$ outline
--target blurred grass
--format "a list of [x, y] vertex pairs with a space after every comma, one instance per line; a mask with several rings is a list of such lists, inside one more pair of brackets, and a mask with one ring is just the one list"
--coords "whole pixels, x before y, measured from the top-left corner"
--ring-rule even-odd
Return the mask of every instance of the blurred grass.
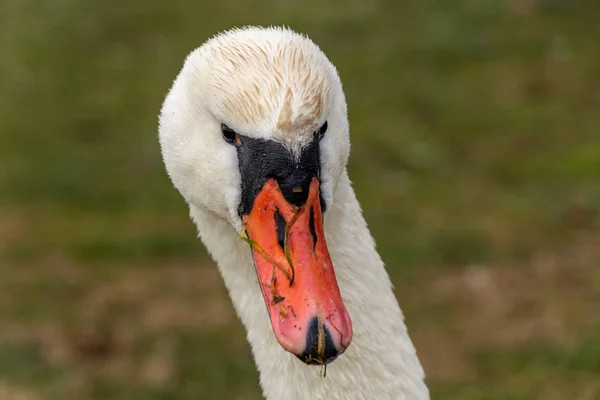
[[177, 2], [26, 0], [0, 2], [0, 361], [0, 395], [10, 398], [130, 399], [259, 398], [257, 377], [244, 336], [216, 271], [196, 237], [185, 206], [163, 172], [156, 136], [157, 111], [186, 54], [220, 29], [249, 24], [284, 24], [307, 34], [322, 47], [340, 71], [349, 104], [352, 139], [350, 172], [367, 218], [395, 285], [437, 399], [591, 399], [599, 397], [600, 261], [600, 71], [598, 3], [586, 0], [438, 1], [267, 1]]

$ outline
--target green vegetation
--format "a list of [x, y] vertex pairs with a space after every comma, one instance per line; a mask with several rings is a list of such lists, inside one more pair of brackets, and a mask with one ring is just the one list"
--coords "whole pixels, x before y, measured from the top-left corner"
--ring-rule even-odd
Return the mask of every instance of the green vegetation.
[[139, 399], [260, 398], [258, 382], [251, 355], [218, 273], [197, 238], [185, 205], [168, 180], [161, 162], [156, 135], [159, 107], [186, 54], [219, 30], [250, 24], [288, 25], [311, 36], [338, 68], [347, 94], [353, 143], [349, 170], [370, 225], [393, 280], [436, 399], [600, 399], [600, 143], [600, 5], [588, 0], [434, 1], [219, 1], [137, 2], [129, 0], [45, 1], [0, 1], [0, 356], [0, 399]]

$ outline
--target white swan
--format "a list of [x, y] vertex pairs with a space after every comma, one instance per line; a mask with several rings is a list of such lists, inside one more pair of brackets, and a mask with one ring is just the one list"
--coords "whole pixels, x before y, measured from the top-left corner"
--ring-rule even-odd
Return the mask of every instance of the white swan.
[[[260, 383], [266, 399], [429, 399], [424, 374], [407, 331], [389, 279], [366, 224], [346, 171], [350, 145], [346, 101], [336, 69], [311, 40], [288, 29], [251, 27], [220, 33], [189, 54], [161, 109], [159, 135], [165, 165], [173, 184], [186, 200], [202, 240], [217, 263], [246, 332], [260, 375]], [[329, 364], [324, 378], [318, 369], [306, 364]], [[249, 237], [252, 247], [240, 237]]]

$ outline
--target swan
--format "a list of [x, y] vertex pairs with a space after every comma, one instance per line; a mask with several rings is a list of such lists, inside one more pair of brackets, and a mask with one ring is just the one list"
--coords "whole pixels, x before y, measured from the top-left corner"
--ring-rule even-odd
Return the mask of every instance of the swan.
[[346, 100], [337, 71], [319, 47], [307, 37], [288, 28], [270, 27], [234, 28], [215, 35], [189, 54], [163, 102], [159, 118], [159, 140], [164, 164], [171, 181], [187, 203], [200, 239], [216, 262], [237, 313], [247, 331], [247, 336], [258, 371], [263, 395], [266, 399], [429, 399], [423, 371], [388, 276], [358, 202], [346, 169], [350, 146]]

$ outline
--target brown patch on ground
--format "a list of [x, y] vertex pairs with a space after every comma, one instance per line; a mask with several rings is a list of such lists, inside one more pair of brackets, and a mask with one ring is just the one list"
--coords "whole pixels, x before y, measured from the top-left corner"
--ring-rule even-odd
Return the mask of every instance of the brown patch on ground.
[[29, 391], [19, 387], [12, 386], [8, 386], [0, 382], [0, 400], [37, 400], [40, 398]]
[[[0, 340], [6, 343], [34, 346], [40, 349], [48, 362], [57, 367], [68, 367], [73, 372], [68, 381], [75, 389], [87, 387], [86, 382], [98, 376], [121, 380], [126, 379], [152, 386], [163, 384], [172, 378], [175, 343], [169, 333], [185, 330], [204, 332], [233, 324], [236, 318], [217, 268], [211, 265], [203, 266], [182, 260], [161, 261], [160, 265], [124, 263], [120, 272], [108, 279], [90, 278], [89, 274], [103, 265], [84, 266], [70, 260], [55, 259], [40, 266], [29, 266], [19, 269], [13, 267], [8, 284], [23, 288], [40, 281], [56, 279], [69, 281], [86, 288], [73, 303], [61, 298], [46, 300], [58, 302], [61, 315], [50, 315], [44, 320], [27, 321], [15, 320], [9, 317], [10, 308], [20, 306], [14, 302], [19, 300], [15, 293], [7, 292], [7, 302], [2, 303], [2, 327]], [[136, 347], [146, 339], [148, 347], [141, 356]], [[119, 270], [118, 266], [111, 265], [112, 270]]]
[[0, 210], [0, 273], [1, 273], [4, 265], [3, 258], [13, 241], [24, 236], [27, 230], [27, 225], [18, 213], [14, 212], [10, 213], [5, 213]]
[[235, 319], [235, 315], [224, 290], [217, 269], [180, 265], [167, 265], [163, 267], [149, 267], [150, 270], [134, 269], [110, 283], [99, 286], [90, 292], [81, 302], [78, 308], [79, 320], [76, 331], [63, 327], [50, 326], [46, 331], [47, 347], [55, 349], [64, 348], [59, 353], [81, 358], [102, 358], [107, 356], [111, 348], [130, 348], [140, 335], [160, 335], [176, 329], [187, 328], [202, 330], [209, 330], [232, 323]]
[[174, 372], [173, 361], [173, 345], [171, 341], [167, 339], [161, 339], [154, 347], [152, 352], [148, 356], [142, 366], [140, 373], [140, 378], [150, 386], [159, 386], [164, 384], [172, 378]]
[[23, 223], [23, 221], [18, 214], [14, 213], [8, 214], [0, 213], [0, 242], [4, 242], [20, 236], [26, 229], [26, 224]]
[[600, 309], [600, 272], [596, 268], [600, 264], [599, 235], [587, 235], [554, 255], [539, 255], [528, 265], [470, 266], [441, 273], [435, 271], [423, 277], [427, 283], [415, 283], [413, 287], [419, 292], [410, 294], [411, 288], [400, 288], [406, 297], [418, 298], [422, 305], [417, 314], [436, 316], [427, 320], [413, 319], [407, 322], [425, 369], [430, 379], [442, 381], [470, 377], [476, 372], [468, 359], [474, 350], [494, 348], [511, 350], [539, 342], [569, 344], [578, 334], [600, 328], [600, 316], [592, 311]]
[[110, 284], [99, 287], [88, 295], [82, 305], [82, 314], [90, 324], [100, 321], [108, 313], [113, 315], [120, 312], [126, 314], [130, 311], [134, 311], [144, 330], [150, 333], [158, 333], [178, 327], [199, 327], [205, 329], [228, 324], [235, 318], [216, 267], [173, 266], [168, 264], [163, 267], [149, 267], [150, 270], [132, 270]]

